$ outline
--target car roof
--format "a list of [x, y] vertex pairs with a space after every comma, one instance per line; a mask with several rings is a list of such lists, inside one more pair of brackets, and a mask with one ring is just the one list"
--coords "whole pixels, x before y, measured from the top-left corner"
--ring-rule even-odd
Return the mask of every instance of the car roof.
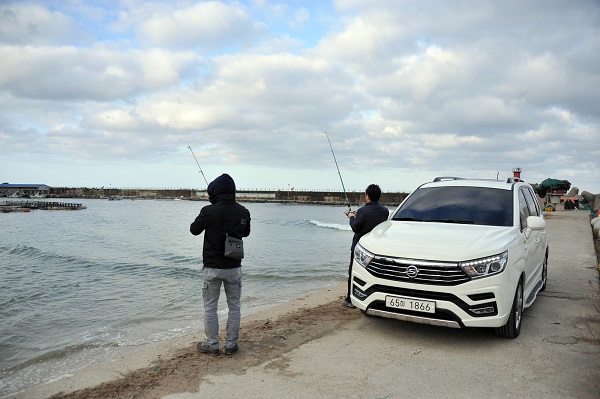
[[425, 183], [420, 186], [420, 188], [438, 187], [472, 187], [491, 188], [507, 190], [512, 190], [515, 185], [519, 186], [528, 185], [519, 179], [509, 178], [505, 180], [487, 179], [475, 179], [455, 177], [437, 177], [431, 182]]

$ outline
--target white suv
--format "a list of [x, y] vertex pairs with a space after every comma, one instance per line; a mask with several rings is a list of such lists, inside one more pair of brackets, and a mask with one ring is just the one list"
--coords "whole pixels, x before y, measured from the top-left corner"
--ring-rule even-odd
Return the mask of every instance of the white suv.
[[366, 314], [420, 323], [450, 327], [493, 327], [499, 336], [513, 338], [520, 334], [522, 311], [533, 303], [538, 292], [546, 288], [547, 275], [548, 243], [545, 222], [533, 188], [519, 179], [497, 180], [475, 180], [452, 177], [441, 177], [417, 187], [387, 219], [361, 238], [354, 252], [351, 298], [353, 304]]

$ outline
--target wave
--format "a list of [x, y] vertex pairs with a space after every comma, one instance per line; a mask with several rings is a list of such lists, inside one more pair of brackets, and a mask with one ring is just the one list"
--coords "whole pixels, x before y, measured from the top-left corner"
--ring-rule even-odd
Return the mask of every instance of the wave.
[[8, 255], [27, 257], [34, 258], [39, 258], [44, 256], [43, 251], [33, 247], [22, 245], [18, 245], [14, 246], [0, 246], [0, 253], [5, 253]]
[[[73, 268], [70, 270], [97, 269], [95, 270], [108, 269], [120, 273], [135, 274], [139, 275], [158, 274], [180, 277], [197, 277], [199, 268], [198, 256], [188, 256], [176, 254], [169, 252], [165, 253], [156, 251], [146, 253], [146, 258], [130, 254], [121, 254], [119, 258], [139, 258], [140, 262], [133, 262], [115, 257], [111, 259], [92, 259], [83, 254], [76, 255], [56, 253], [25, 245], [16, 245], [12, 246], [0, 245], [0, 254], [15, 257], [15, 264], [19, 264], [24, 260], [37, 261], [41, 265], [50, 264]], [[28, 272], [35, 273], [42, 273], [42, 271], [31, 268]], [[46, 266], [44, 272], [49, 272]]]
[[65, 347], [49, 351], [41, 354], [19, 363], [19, 364], [10, 366], [2, 369], [2, 372], [7, 372], [17, 370], [24, 369], [30, 366], [49, 361], [67, 358], [75, 354], [86, 350], [103, 349], [113, 347], [119, 347], [119, 343], [113, 342], [107, 342], [103, 343], [83, 343], [70, 345]]
[[346, 224], [332, 223], [328, 223], [315, 220], [306, 220], [309, 224], [316, 225], [314, 226], [332, 229], [344, 231], [351, 231], [351, 227], [350, 226]]
[[170, 253], [168, 254], [163, 254], [159, 256], [161, 260], [165, 261], [166, 262], [180, 264], [187, 264], [196, 266], [198, 263], [199, 256], [198, 255], [190, 256], [184, 256], [176, 254]]
[[[0, 254], [5, 253], [9, 256], [14, 256], [21, 260], [29, 260], [41, 262], [42, 265], [47, 262], [60, 263], [67, 265], [75, 265], [79, 268], [85, 268], [94, 266], [95, 263], [87, 259], [80, 256], [66, 255], [47, 251], [34, 247], [23, 245], [17, 245], [13, 246], [0, 246]], [[39, 273], [39, 271], [32, 270], [31, 273]]]

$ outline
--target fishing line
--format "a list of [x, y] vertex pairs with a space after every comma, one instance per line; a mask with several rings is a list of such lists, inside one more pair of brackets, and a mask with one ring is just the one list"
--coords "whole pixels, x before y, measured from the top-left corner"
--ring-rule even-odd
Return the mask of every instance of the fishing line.
[[325, 131], [325, 134], [329, 143], [334, 160], [340, 179], [344, 193], [347, 203], [348, 208], [348, 212], [351, 212], [351, 208], [350, 205], [342, 177], [339, 168], [333, 149], [333, 148], [327, 133]]

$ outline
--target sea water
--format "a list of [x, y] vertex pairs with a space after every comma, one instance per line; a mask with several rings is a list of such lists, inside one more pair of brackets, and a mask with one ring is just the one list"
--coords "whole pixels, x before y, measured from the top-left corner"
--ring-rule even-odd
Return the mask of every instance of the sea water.
[[[190, 235], [189, 226], [206, 202], [165, 200], [124, 200], [119, 201], [97, 200], [72, 200], [88, 207], [78, 211], [35, 210], [29, 213], [0, 213], [0, 397], [33, 385], [60, 378], [92, 364], [122, 356], [140, 347], [203, 331], [203, 309], [201, 300], [202, 268], [201, 258], [203, 237]], [[266, 203], [243, 203], [251, 212], [251, 234], [244, 242], [242, 314], [246, 315], [345, 281], [352, 233], [342, 207], [313, 205]], [[223, 293], [219, 309], [222, 320], [227, 311]]]

